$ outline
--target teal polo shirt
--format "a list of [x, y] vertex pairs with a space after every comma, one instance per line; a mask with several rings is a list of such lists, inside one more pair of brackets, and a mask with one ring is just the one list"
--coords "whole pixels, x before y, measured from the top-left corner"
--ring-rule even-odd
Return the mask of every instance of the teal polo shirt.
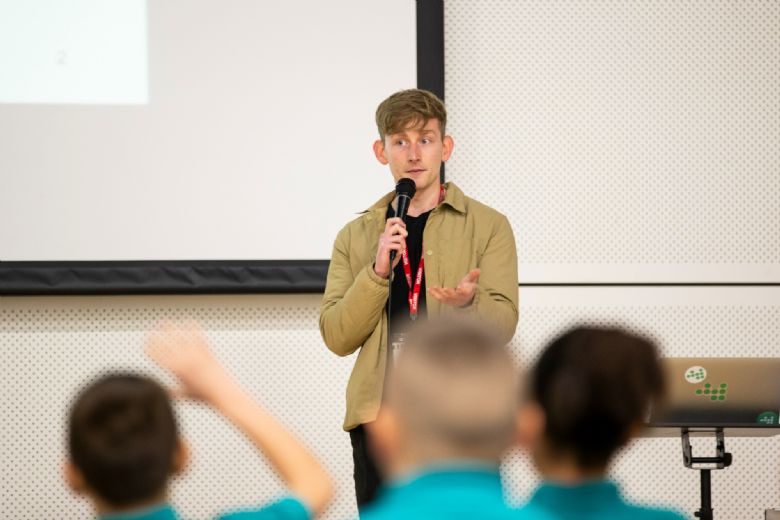
[[606, 480], [599, 480], [571, 486], [549, 483], [544, 483], [536, 490], [527, 504], [518, 510], [519, 518], [525, 518], [525, 514], [546, 514], [556, 520], [685, 520], [682, 515], [671, 510], [647, 508], [631, 504], [624, 500], [616, 483]]
[[[312, 516], [304, 504], [294, 497], [286, 497], [263, 507], [255, 509], [241, 509], [216, 516], [216, 520], [310, 520]], [[168, 504], [161, 505], [141, 510], [124, 513], [101, 516], [99, 520], [181, 520], [175, 510]]]
[[396, 481], [381, 489], [375, 501], [361, 511], [360, 520], [408, 520], [425, 519], [502, 520], [507, 519], [548, 520], [545, 516], [531, 513], [518, 517], [518, 512], [505, 503], [498, 465], [472, 464], [430, 466], [406, 478]]

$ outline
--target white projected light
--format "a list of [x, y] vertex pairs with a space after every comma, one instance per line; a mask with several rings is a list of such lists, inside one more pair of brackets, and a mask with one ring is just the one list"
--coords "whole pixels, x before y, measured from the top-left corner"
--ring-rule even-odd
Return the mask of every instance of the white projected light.
[[0, 103], [39, 104], [142, 104], [148, 103], [148, 75], [146, 31], [146, 0], [0, 0]]

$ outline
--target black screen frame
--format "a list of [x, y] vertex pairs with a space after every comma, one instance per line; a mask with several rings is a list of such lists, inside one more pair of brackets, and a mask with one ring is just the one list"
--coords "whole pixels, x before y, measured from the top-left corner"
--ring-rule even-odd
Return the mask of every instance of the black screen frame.
[[[317, 293], [324, 292], [329, 260], [203, 260], [95, 261], [26, 261], [0, 262], [0, 296], [44, 295], [180, 294]], [[417, 87], [432, 91], [444, 100], [444, 0], [416, 0], [416, 31]]]

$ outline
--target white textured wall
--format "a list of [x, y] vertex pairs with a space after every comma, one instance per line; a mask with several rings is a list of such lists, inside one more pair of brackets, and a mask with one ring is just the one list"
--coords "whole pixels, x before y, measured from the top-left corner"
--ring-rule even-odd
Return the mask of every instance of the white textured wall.
[[521, 282], [654, 282], [780, 281], [780, 2], [729, 0], [446, 0], [445, 5], [446, 99], [456, 148], [446, 173], [468, 193], [508, 214], [517, 235]]

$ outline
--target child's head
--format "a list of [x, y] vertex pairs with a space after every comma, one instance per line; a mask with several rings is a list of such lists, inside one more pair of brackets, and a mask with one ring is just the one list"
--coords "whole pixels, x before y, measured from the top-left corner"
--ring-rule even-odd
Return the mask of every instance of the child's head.
[[605, 472], [611, 457], [639, 430], [653, 400], [660, 397], [663, 390], [663, 377], [655, 345], [646, 339], [619, 329], [579, 327], [571, 330], [553, 340], [542, 354], [531, 374], [530, 399], [542, 418], [538, 423], [538, 432], [528, 434], [536, 461], [543, 473], [546, 465], [568, 463], [581, 472], [591, 474]]
[[69, 420], [69, 449], [70, 459], [68, 477], [72, 488], [86, 493], [107, 507], [119, 509], [164, 499], [169, 477], [184, 465], [184, 454], [170, 400], [165, 390], [156, 382], [146, 377], [130, 374], [112, 374], [104, 377], [89, 386], [79, 394], [71, 410]]
[[498, 463], [502, 454], [513, 442], [517, 415], [519, 379], [515, 365], [506, 346], [481, 326], [463, 320], [431, 322], [414, 329], [391, 371], [386, 385], [383, 405], [378, 418], [369, 428], [372, 444], [386, 471], [392, 473], [417, 465], [452, 459], [479, 459]]

